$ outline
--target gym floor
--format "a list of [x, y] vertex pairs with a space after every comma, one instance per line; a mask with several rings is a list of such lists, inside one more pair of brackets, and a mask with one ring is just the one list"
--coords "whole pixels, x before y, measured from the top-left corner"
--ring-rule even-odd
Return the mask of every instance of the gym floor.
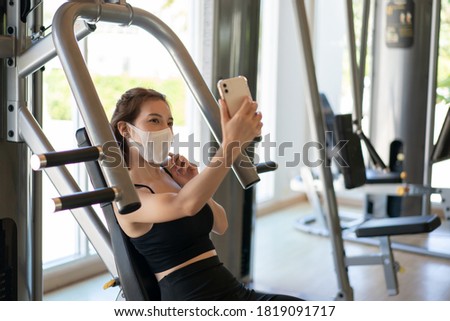
[[[258, 219], [256, 227], [256, 244], [254, 277], [256, 286], [262, 288], [266, 286], [268, 290], [274, 290], [287, 291], [309, 300], [333, 300], [337, 293], [337, 281], [334, 270], [330, 238], [309, 234], [297, 230], [292, 226], [301, 216], [310, 214], [311, 210], [309, 204], [302, 204]], [[348, 270], [349, 279], [354, 293], [354, 299], [359, 301], [368, 300], [376, 301], [381, 300], [387, 301], [402, 300], [422, 301], [429, 300], [437, 301], [444, 300], [450, 300], [450, 259], [446, 259], [394, 250], [394, 260], [399, 263], [401, 268], [398, 274], [399, 292], [398, 296], [389, 296], [386, 289], [382, 265], [362, 266], [350, 266]], [[450, 225], [447, 221], [430, 234], [419, 234], [393, 238], [392, 241], [402, 242], [419, 246], [426, 246], [433, 251], [445, 253], [450, 258]], [[344, 245], [347, 256], [379, 252], [377, 247], [354, 242], [346, 241]]]
[[[302, 203], [258, 218], [255, 225], [254, 274], [254, 287], [259, 290], [295, 295], [308, 300], [334, 300], [338, 290], [331, 252], [331, 243], [329, 238], [299, 231], [295, 227], [296, 221], [303, 216], [311, 214], [311, 208], [308, 203]], [[396, 301], [450, 301], [450, 259], [395, 250], [393, 255], [401, 268], [398, 274], [399, 292], [398, 296], [389, 296], [386, 290], [383, 270], [381, 265], [349, 267], [349, 280], [354, 292], [354, 299], [358, 301]], [[45, 295], [43, 300], [116, 300], [118, 289], [102, 290], [103, 284], [109, 280], [109, 275], [105, 274]], [[426, 247], [434, 251], [450, 256], [450, 225], [447, 220], [437, 229], [429, 234], [412, 235], [393, 239], [395, 241]], [[377, 247], [345, 240], [345, 249], [348, 256], [377, 252]]]

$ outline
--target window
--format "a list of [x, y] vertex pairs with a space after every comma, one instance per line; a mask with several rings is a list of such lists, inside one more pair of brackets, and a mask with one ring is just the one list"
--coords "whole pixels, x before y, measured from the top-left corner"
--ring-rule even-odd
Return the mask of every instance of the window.
[[[124, 91], [135, 86], [153, 88], [166, 94], [170, 103], [175, 120], [174, 131], [180, 133], [180, 140], [185, 140], [192, 131], [192, 108], [189, 101], [185, 84], [174, 62], [164, 47], [152, 36], [143, 30], [135, 27], [127, 27], [106, 23], [97, 23], [97, 30], [79, 42], [80, 46], [108, 118], [110, 118], [117, 100]], [[51, 198], [59, 195], [44, 174], [43, 191], [43, 259], [44, 269], [48, 271], [68, 263], [92, 258], [95, 253], [84, 234], [69, 211], [52, 213], [49, 204]], [[44, 75], [44, 113], [43, 128], [46, 135], [56, 150], [76, 149], [75, 131], [84, 126], [58, 58], [47, 63]], [[189, 17], [192, 12], [190, 1], [179, 1], [159, 0], [155, 1], [129, 0], [130, 5], [141, 8], [154, 14], [169, 25], [189, 49], [190, 34], [189, 29]], [[83, 191], [91, 188], [83, 165], [69, 165], [69, 170]], [[44, 25], [49, 26], [56, 11], [65, 1], [44, 1]]]
[[[437, 140], [448, 110], [450, 107], [450, 28], [450, 3], [447, 1], [442, 1], [441, 6], [441, 13], [440, 17], [441, 21], [440, 28], [439, 51], [438, 63], [437, 86], [437, 102], [435, 112], [434, 142], [438, 141]], [[450, 165], [450, 160], [446, 160], [433, 165], [432, 170], [432, 187], [449, 188], [450, 186], [446, 174]], [[435, 201], [440, 201], [438, 196]], [[433, 201], [436, 198], [432, 198]]]

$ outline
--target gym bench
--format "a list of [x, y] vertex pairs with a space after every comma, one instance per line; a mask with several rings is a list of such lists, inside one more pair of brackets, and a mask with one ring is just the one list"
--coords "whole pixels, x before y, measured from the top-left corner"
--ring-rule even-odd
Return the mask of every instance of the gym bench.
[[428, 233], [434, 230], [442, 224], [437, 214], [429, 215], [405, 216], [401, 217], [372, 219], [364, 222], [356, 227], [354, 231], [357, 237], [378, 237], [380, 252], [376, 254], [346, 257], [346, 266], [357, 265], [374, 265], [379, 264], [383, 265], [384, 272], [387, 289], [389, 295], [396, 295], [399, 293], [398, 288], [397, 273], [399, 265], [395, 262], [390, 239], [391, 236], [416, 234], [421, 233]]
[[[384, 268], [385, 279], [389, 295], [398, 295], [397, 269], [392, 250], [390, 236], [424, 233], [428, 233], [440, 226], [441, 222], [439, 217], [434, 214], [430, 215], [421, 215], [378, 218], [372, 218], [356, 226], [354, 230], [357, 237], [378, 237], [379, 241], [380, 251], [377, 255], [370, 255], [350, 257], [346, 257], [346, 265], [361, 265], [382, 264]], [[334, 130], [337, 140], [348, 141], [347, 145], [342, 150], [342, 157], [348, 165], [340, 168], [344, 177], [345, 187], [349, 189], [361, 186], [365, 184], [380, 184], [382, 183], [393, 184], [401, 183], [401, 174], [393, 172], [382, 172], [368, 171], [365, 167], [363, 159], [360, 138], [352, 129], [352, 120], [350, 114], [334, 116]]]

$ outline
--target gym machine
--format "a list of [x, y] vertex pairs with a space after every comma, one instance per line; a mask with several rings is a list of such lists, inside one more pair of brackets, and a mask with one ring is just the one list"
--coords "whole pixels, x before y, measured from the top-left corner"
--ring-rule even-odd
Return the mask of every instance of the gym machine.
[[[325, 147], [325, 135], [323, 115], [320, 105], [320, 100], [314, 66], [314, 61], [307, 17], [305, 5], [303, 0], [294, 0], [294, 6], [295, 10], [300, 32], [300, 39], [302, 58], [302, 69], [305, 73], [305, 87], [307, 111], [311, 124], [312, 138], [317, 142]], [[326, 166], [325, 162], [321, 162], [319, 169], [320, 173], [320, 182], [323, 187], [324, 196], [325, 214], [327, 219], [330, 232], [330, 237], [333, 254], [333, 259], [335, 271], [337, 276], [338, 292], [335, 298], [338, 300], [353, 300], [353, 290], [350, 285], [345, 262], [345, 254], [342, 237], [341, 233], [335, 192], [333, 186], [332, 174], [330, 168]], [[320, 148], [318, 158], [324, 160], [326, 156], [324, 149]]]
[[[394, 295], [398, 293], [395, 263], [390, 242], [390, 235], [422, 233], [431, 232], [440, 225], [440, 219], [435, 215], [421, 215], [415, 212], [415, 216], [386, 219], [369, 220], [352, 228], [357, 237], [378, 237], [377, 245], [381, 248], [378, 256], [371, 256], [346, 257], [343, 244], [342, 227], [338, 213], [333, 178], [330, 168], [325, 160], [319, 168], [319, 179], [316, 185], [309, 169], [302, 169], [304, 179], [309, 186], [308, 196], [313, 206], [319, 209], [321, 222], [325, 227], [322, 233], [330, 237], [332, 245], [333, 255], [339, 291], [335, 299], [353, 300], [353, 291], [348, 280], [347, 267], [352, 265], [381, 264], [384, 268], [387, 288], [390, 295]], [[343, 149], [343, 156], [349, 166], [342, 168], [346, 187], [353, 188], [364, 185], [367, 181], [365, 166], [362, 159], [360, 139], [366, 144], [376, 165], [381, 165], [382, 170], [386, 168], [369, 141], [362, 132], [361, 122], [362, 116], [362, 81], [364, 73], [365, 55], [366, 50], [365, 45], [361, 45], [360, 67], [357, 66], [353, 19], [352, 0], [346, 0], [350, 49], [351, 71], [355, 109], [354, 118], [350, 115], [340, 115], [333, 120], [336, 128], [337, 139], [349, 142]], [[322, 146], [327, 146], [325, 136], [325, 124], [330, 122], [325, 120], [323, 106], [324, 99], [320, 95], [315, 74], [314, 62], [304, 1], [298, 0], [295, 4], [300, 32], [304, 65], [305, 88], [308, 112], [312, 126], [313, 138]], [[431, 188], [409, 185], [403, 189], [405, 195], [423, 195], [424, 191]], [[367, 40], [367, 21], [369, 14], [370, 1], [364, 1], [363, 41]], [[319, 159], [326, 160], [326, 149], [321, 149]], [[323, 198], [323, 203], [318, 197], [316, 192], [320, 192]], [[386, 195], [386, 189], [382, 189], [380, 194]]]
[[[125, 1], [79, 1], [68, 1], [60, 7], [53, 18], [52, 34], [43, 35], [39, 23], [39, 4], [31, 1], [4, 1], [3, 25], [7, 27], [1, 36], [2, 82], [2, 125], [0, 148], [2, 184], [1, 191], [2, 203], [6, 205], [0, 216], [0, 298], [7, 300], [42, 300], [41, 225], [41, 214], [39, 208], [37, 179], [33, 179], [30, 167], [30, 151], [35, 154], [32, 167], [44, 170], [62, 197], [54, 198], [56, 210], [70, 210], [108, 269], [114, 280], [119, 279], [114, 242], [103, 224], [90, 205], [115, 202], [121, 214], [125, 215], [140, 207], [140, 202], [124, 166], [107, 166], [112, 163], [123, 164], [118, 148], [96, 90], [76, 41], [95, 31], [95, 24], [100, 21], [127, 26], [133, 25], [142, 28], [159, 40], [169, 52], [189, 87], [216, 141], [221, 142], [220, 115], [216, 100], [203, 79], [184, 45], [168, 26], [152, 14], [138, 8], [134, 8]], [[92, 145], [73, 151], [56, 152], [44, 134], [35, 115], [40, 115], [42, 103], [40, 96], [40, 69], [50, 60], [58, 55], [86, 127], [86, 133]], [[88, 161], [98, 161], [105, 184], [90, 192], [81, 191], [64, 164]], [[258, 171], [247, 154], [243, 153], [234, 164], [246, 163], [252, 166], [232, 166], [241, 188], [248, 189], [259, 181]], [[33, 22], [33, 35], [28, 33]], [[121, 284], [128, 281], [121, 279]]]

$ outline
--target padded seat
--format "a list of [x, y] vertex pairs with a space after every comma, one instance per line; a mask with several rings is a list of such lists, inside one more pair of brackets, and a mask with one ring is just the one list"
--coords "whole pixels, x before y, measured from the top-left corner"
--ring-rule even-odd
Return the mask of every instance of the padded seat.
[[355, 232], [358, 237], [364, 237], [385, 236], [409, 234], [426, 233], [434, 230], [441, 225], [440, 218], [434, 214], [432, 215], [407, 216], [390, 218], [372, 219], [361, 224], [356, 228]]

